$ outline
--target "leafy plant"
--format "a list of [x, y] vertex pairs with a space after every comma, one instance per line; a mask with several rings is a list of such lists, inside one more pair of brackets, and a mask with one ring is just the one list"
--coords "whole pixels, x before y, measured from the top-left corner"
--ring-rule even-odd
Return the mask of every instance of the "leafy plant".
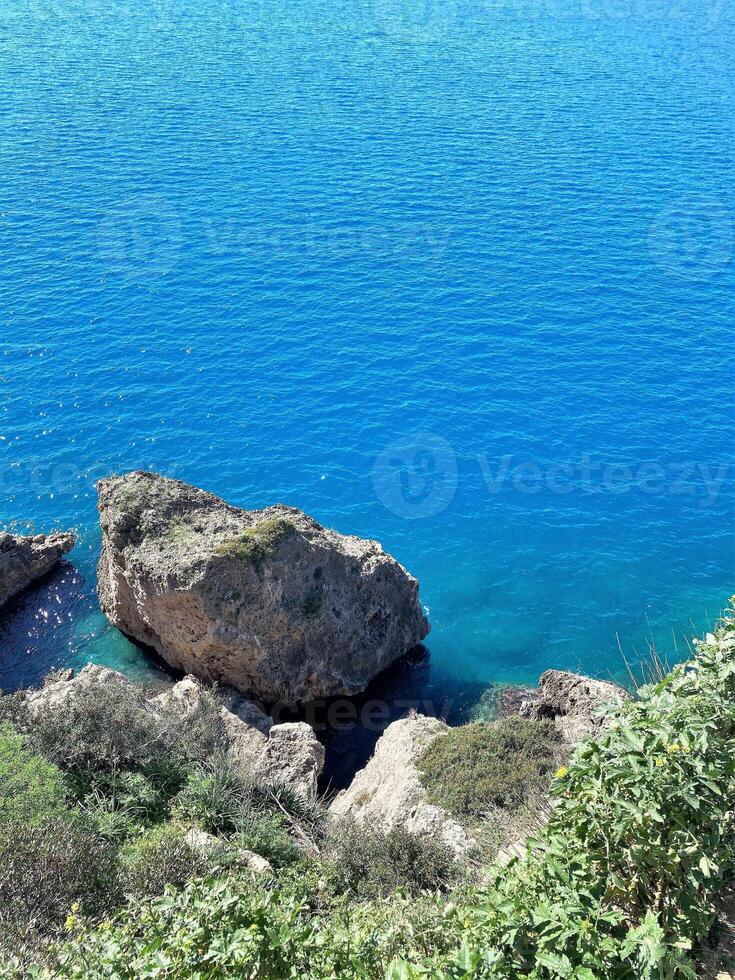
[[456, 867], [452, 853], [446, 845], [422, 835], [412, 833], [402, 827], [396, 827], [386, 832], [346, 820], [338, 822], [329, 839], [328, 858], [325, 864], [325, 875], [330, 887], [338, 894], [349, 894], [361, 898], [380, 898], [389, 896], [399, 890], [412, 895], [444, 888], [456, 877]]
[[10, 822], [0, 828], [0, 944], [11, 944], [16, 948], [35, 942], [38, 936], [48, 936], [60, 931], [73, 906], [90, 915], [115, 907], [119, 900], [114, 848], [70, 813], [30, 824]]
[[162, 895], [167, 885], [182, 887], [192, 878], [207, 871], [207, 862], [201, 852], [190, 845], [179, 828], [169, 823], [145, 832], [128, 843], [121, 854], [121, 870], [122, 886], [126, 893], [137, 899]]

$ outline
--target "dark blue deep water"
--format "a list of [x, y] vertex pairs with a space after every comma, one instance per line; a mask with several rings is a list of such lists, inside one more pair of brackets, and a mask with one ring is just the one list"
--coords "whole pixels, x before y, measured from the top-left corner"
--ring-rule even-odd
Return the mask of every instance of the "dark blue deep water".
[[33, 684], [52, 666], [96, 659], [148, 678], [155, 670], [144, 654], [107, 626], [93, 598], [98, 534], [93, 480], [111, 472], [146, 467], [193, 482], [246, 507], [288, 501], [341, 531], [376, 537], [418, 577], [431, 620], [430, 663], [416, 667], [419, 682], [469, 708], [490, 682], [530, 682], [551, 665], [623, 677], [621, 650], [634, 662], [651, 641], [671, 658], [685, 654], [687, 638], [713, 622], [735, 584], [735, 353], [735, 180], [734, 15], [731, 0], [225, 0], [0, 0], [0, 524], [77, 527], [81, 538], [70, 567], [13, 607], [0, 626], [0, 687]]

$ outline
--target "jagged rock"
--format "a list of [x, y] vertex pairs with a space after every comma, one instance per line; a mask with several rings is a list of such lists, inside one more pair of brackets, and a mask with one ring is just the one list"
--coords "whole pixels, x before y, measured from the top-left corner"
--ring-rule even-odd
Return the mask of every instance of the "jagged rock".
[[463, 828], [442, 809], [429, 803], [415, 763], [435, 738], [449, 730], [445, 723], [436, 718], [412, 714], [391, 724], [379, 739], [373, 756], [364, 769], [357, 773], [350, 787], [338, 794], [329, 810], [334, 818], [350, 817], [372, 827], [379, 827], [386, 831], [398, 826], [403, 826], [410, 831], [442, 839], [458, 857], [470, 850], [475, 844]]
[[[244, 698], [232, 689], [223, 688], [215, 690], [214, 695], [221, 705], [219, 713], [229, 740], [229, 752], [238, 761], [251, 770], [255, 770], [259, 764], [268, 739], [268, 734], [273, 724], [272, 719], [254, 703]], [[167, 708], [178, 708], [185, 712], [193, 712], [199, 705], [203, 689], [195, 678], [188, 676], [155, 699], [157, 703]]]
[[267, 859], [256, 853], [247, 849], [233, 846], [208, 833], [196, 828], [191, 828], [185, 836], [185, 841], [191, 848], [204, 854], [220, 850], [227, 851], [234, 855], [238, 863], [258, 874], [273, 874], [273, 867]]
[[305, 722], [279, 724], [272, 727], [261, 757], [255, 769], [256, 776], [265, 782], [286, 785], [306, 801], [315, 800], [317, 793], [318, 779], [323, 769], [325, 758], [325, 750], [317, 739], [312, 728]]
[[536, 719], [550, 718], [554, 720], [557, 727], [567, 741], [572, 743], [599, 730], [605, 723], [599, 711], [607, 705], [621, 704], [631, 696], [623, 688], [610, 682], [596, 680], [574, 673], [548, 669], [540, 678], [538, 699], [523, 702], [519, 711], [521, 717]]
[[[229, 753], [258, 780], [265, 783], [285, 785], [306, 801], [314, 800], [317, 794], [318, 780], [324, 765], [324, 750], [310, 726], [305, 723], [287, 723], [276, 725], [255, 703], [244, 698], [231, 688], [215, 689], [214, 695], [221, 704], [220, 712], [229, 740]], [[184, 711], [195, 711], [204, 690], [196, 679], [190, 675], [154, 700], [167, 708], [179, 706]]]
[[0, 607], [19, 594], [31, 584], [51, 571], [65, 554], [72, 550], [76, 540], [72, 533], [60, 532], [46, 535], [18, 536], [0, 531]]
[[[232, 689], [215, 689], [212, 696], [220, 703], [219, 714], [224, 723], [229, 753], [259, 781], [287, 786], [306, 801], [316, 798], [318, 780], [324, 766], [324, 750], [310, 726], [304, 723], [288, 723], [277, 725], [254, 703], [245, 699]], [[119, 686], [127, 696], [136, 698], [143, 709], [161, 715], [169, 711], [181, 712], [186, 717], [197, 709], [204, 690], [195, 678], [187, 677], [155, 697], [149, 698], [144, 691], [119, 672], [99, 665], [89, 664], [71, 678], [68, 671], [55, 675], [39, 690], [26, 692], [26, 702], [33, 713], [56, 709], [67, 704], [94, 686]]]

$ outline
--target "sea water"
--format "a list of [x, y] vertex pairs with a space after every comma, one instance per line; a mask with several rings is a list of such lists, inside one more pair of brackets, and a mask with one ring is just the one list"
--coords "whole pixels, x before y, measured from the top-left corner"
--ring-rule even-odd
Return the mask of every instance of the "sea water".
[[0, 688], [34, 684], [52, 667], [103, 661], [145, 681], [160, 668], [106, 623], [93, 594], [100, 541], [93, 481], [141, 467], [192, 482], [246, 508], [286, 501], [340, 531], [376, 538], [417, 577], [433, 628], [413, 682], [449, 702], [455, 717], [470, 717], [488, 685], [532, 683], [549, 666], [625, 679], [624, 655], [634, 665], [651, 643], [672, 660], [686, 655], [688, 638], [712, 624], [735, 586], [735, 465], [733, 461], [734, 186], [733, 6], [716, 0], [482, 0], [476, 3], [427, 0], [196, 0], [65, 0], [0, 0], [0, 521], [3, 527], [76, 528], [80, 539], [69, 566], [6, 611], [0, 626]]

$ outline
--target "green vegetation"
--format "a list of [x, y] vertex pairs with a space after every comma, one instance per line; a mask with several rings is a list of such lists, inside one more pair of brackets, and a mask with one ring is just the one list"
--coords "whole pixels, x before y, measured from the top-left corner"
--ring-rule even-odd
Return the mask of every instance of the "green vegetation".
[[424, 892], [434, 892], [447, 887], [457, 876], [458, 870], [451, 851], [441, 842], [422, 838], [398, 826], [386, 833], [353, 822], [345, 821], [335, 828], [330, 843], [329, 856], [325, 864], [325, 878], [333, 892], [366, 899], [384, 898], [396, 892], [417, 896]]
[[[125, 817], [135, 829], [124, 831], [101, 818], [121, 805], [108, 795], [74, 804], [77, 819], [50, 817], [42, 830], [6, 822], [0, 842], [0, 945], [15, 951], [0, 961], [2, 978], [209, 980], [227, 976], [243, 980], [379, 980], [563, 980], [695, 980], [694, 948], [712, 922], [713, 899], [735, 870], [735, 618], [731, 615], [697, 649], [696, 657], [640, 692], [641, 699], [615, 708], [606, 731], [577, 747], [553, 780], [554, 809], [548, 825], [530, 842], [527, 855], [502, 869], [485, 868], [482, 885], [456, 880], [441, 847], [409, 834], [346, 826], [327, 835], [317, 815], [274, 789], [254, 786], [217, 759], [195, 760], [187, 747], [186, 779], [169, 804], [166, 819]], [[510, 771], [476, 793], [470, 791], [470, 763], [455, 756], [463, 738], [480, 775], [503, 759], [504, 745], [514, 754], [523, 730], [517, 726], [475, 726], [424, 757], [424, 771], [439, 799], [450, 800], [453, 775], [458, 785], [453, 807], [481, 822], [486, 808], [519, 799]], [[259, 878], [220, 861], [200, 867], [183, 846], [179, 829], [191, 822], [218, 828], [225, 846], [264, 835], [264, 850], [288, 837], [295, 861], [284, 860], [277, 876]], [[533, 746], [520, 761], [544, 779], [554, 741], [538, 726], [526, 732]], [[42, 924], [47, 944], [29, 941]], [[78, 759], [109, 758], [88, 748]], [[60, 804], [53, 791], [48, 797], [52, 809]]]
[[9, 823], [34, 825], [46, 817], [62, 814], [66, 808], [66, 787], [60, 770], [36, 755], [28, 748], [26, 739], [14, 733], [9, 724], [3, 722], [0, 726], [0, 828]]
[[547, 794], [552, 775], [563, 759], [564, 751], [561, 739], [552, 722], [523, 720], [514, 716], [492, 723], [480, 722], [454, 729], [434, 740], [417, 764], [431, 802], [443, 807], [460, 819], [473, 820], [486, 818], [500, 807], [514, 808]]
[[250, 564], [257, 566], [265, 559], [274, 556], [283, 540], [297, 531], [294, 525], [282, 518], [269, 518], [258, 522], [236, 537], [225, 542], [216, 548], [216, 553], [223, 556], [233, 557]]

